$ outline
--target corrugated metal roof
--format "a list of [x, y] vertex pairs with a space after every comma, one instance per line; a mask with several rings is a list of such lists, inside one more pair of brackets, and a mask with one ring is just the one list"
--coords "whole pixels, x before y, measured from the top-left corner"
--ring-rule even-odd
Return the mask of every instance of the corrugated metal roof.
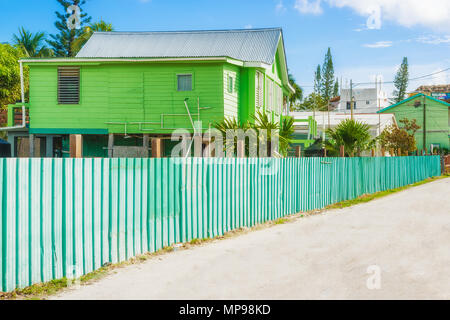
[[77, 55], [78, 58], [178, 58], [201, 57], [228, 57], [247, 62], [263, 62], [269, 64], [273, 63], [278, 45], [282, 32], [280, 28], [264, 29], [226, 30], [204, 31], [148, 32], [95, 32], [90, 39]]

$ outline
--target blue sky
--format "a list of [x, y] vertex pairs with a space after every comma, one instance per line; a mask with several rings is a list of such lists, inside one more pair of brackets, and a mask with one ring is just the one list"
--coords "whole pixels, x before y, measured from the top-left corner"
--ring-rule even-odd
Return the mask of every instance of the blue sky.
[[[331, 47], [335, 64], [336, 75], [345, 82], [352, 78], [354, 82], [365, 82], [374, 81], [376, 74], [386, 81], [392, 80], [396, 69], [405, 55], [409, 58], [411, 78], [436, 72], [450, 67], [450, 1], [446, 0], [243, 0], [229, 0], [225, 1], [203, 0], [88, 0], [84, 9], [96, 20], [102, 19], [113, 24], [117, 31], [144, 31], [179, 30], [257, 28], [278, 26], [283, 28], [289, 67], [300, 85], [304, 86], [307, 92], [311, 90], [313, 74], [317, 64], [322, 63], [327, 48]], [[61, 10], [56, 0], [0, 0], [0, 42], [10, 42], [13, 35], [21, 25], [34, 32], [39, 31], [54, 33], [55, 10]], [[450, 83], [450, 71], [423, 80], [410, 82], [410, 91], [422, 84]], [[392, 85], [385, 84], [385, 89], [390, 93]]]

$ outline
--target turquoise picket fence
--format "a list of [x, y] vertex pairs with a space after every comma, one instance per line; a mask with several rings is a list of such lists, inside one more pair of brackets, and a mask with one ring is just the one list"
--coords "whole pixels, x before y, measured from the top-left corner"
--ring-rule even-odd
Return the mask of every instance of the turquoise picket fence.
[[1, 203], [0, 238], [0, 291], [6, 292], [33, 284], [66, 277], [81, 276], [97, 269], [106, 263], [120, 262], [142, 253], [157, 251], [164, 247], [198, 238], [211, 238], [244, 226], [249, 227], [295, 213], [322, 208], [330, 204], [367, 194], [403, 186], [440, 174], [440, 157], [427, 156], [422, 157], [372, 158], [298, 158], [276, 159], [24, 159], [0, 159], [0, 198]]

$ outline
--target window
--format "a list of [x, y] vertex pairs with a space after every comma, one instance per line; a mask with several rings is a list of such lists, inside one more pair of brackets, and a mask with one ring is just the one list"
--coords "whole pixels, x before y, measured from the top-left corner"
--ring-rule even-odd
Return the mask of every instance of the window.
[[[346, 109], [349, 110], [351, 110], [351, 106], [349, 100], [346, 105]], [[357, 101], [353, 102], [353, 109], [356, 109], [356, 104], [357, 106], [356, 102]]]
[[177, 90], [180, 91], [192, 91], [192, 74], [179, 74], [181, 75], [177, 75]]
[[229, 75], [228, 76], [228, 93], [233, 93], [234, 91], [234, 80], [233, 76]]
[[255, 103], [256, 107], [261, 107], [263, 106], [264, 88], [263, 90], [264, 84], [263, 74], [261, 72], [257, 71], [256, 74], [256, 80], [255, 78], [256, 84], [256, 92]]
[[366, 105], [370, 105], [370, 101], [368, 99], [366, 102]]
[[58, 70], [58, 104], [79, 104], [80, 100], [80, 69], [76, 68], [60, 67]]

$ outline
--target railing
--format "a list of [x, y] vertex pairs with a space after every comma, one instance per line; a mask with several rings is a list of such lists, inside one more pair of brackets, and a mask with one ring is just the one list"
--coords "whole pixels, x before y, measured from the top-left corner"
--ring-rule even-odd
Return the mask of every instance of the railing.
[[[8, 121], [7, 126], [10, 127], [19, 126], [23, 124], [22, 120], [23, 118], [22, 104], [17, 104], [13, 105], [9, 105], [8, 107], [7, 116]], [[25, 104], [26, 108], [24, 109], [26, 110], [25, 119], [26, 126], [28, 127], [30, 122], [29, 113], [29, 108], [28, 104]]]
[[420, 157], [358, 158], [207, 159], [0, 159], [0, 291], [9, 291], [37, 283], [65, 277], [80, 276], [97, 269], [106, 263], [116, 263], [146, 252], [153, 252], [176, 243], [218, 236], [237, 228], [249, 227], [295, 213], [323, 208], [331, 204], [363, 195], [407, 185], [440, 174], [440, 158], [436, 156]]

